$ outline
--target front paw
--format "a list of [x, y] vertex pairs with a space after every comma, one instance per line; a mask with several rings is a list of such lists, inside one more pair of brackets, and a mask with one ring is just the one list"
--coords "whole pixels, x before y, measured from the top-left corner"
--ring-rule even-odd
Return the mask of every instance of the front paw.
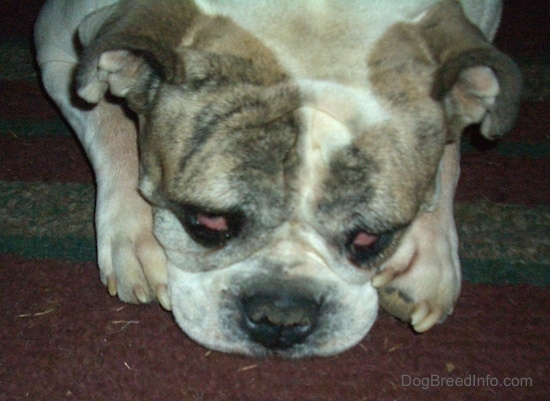
[[96, 222], [98, 242], [98, 262], [102, 281], [112, 296], [117, 295], [122, 301], [130, 303], [146, 303], [156, 300], [167, 310], [171, 309], [170, 301], [167, 290], [167, 276], [166, 259], [163, 249], [153, 234], [152, 224], [152, 213], [150, 205], [136, 192], [118, 194], [109, 198], [99, 197], [96, 214]]
[[373, 285], [379, 289], [380, 304], [384, 310], [404, 321], [410, 322], [416, 332], [425, 332], [439, 322], [443, 321], [452, 312], [460, 291], [461, 274], [458, 253], [458, 241], [455, 224], [452, 215], [443, 220], [438, 215], [431, 212], [427, 212], [417, 217], [402, 239], [398, 249], [381, 267], [380, 272], [373, 280]]

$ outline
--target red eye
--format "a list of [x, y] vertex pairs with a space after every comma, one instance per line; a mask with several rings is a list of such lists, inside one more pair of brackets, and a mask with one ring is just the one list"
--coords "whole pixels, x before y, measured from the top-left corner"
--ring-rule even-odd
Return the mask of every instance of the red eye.
[[197, 207], [185, 205], [179, 209], [182, 211], [178, 214], [181, 223], [193, 240], [202, 245], [209, 248], [221, 248], [233, 237], [240, 233], [244, 223], [244, 217], [242, 213], [238, 211], [230, 211], [212, 212], [208, 210], [202, 210]]
[[219, 232], [228, 230], [228, 223], [226, 218], [222, 216], [208, 215], [199, 213], [196, 217], [197, 223], [210, 230]]
[[348, 256], [351, 262], [357, 265], [362, 266], [366, 265], [379, 255], [391, 242], [394, 234], [391, 232], [379, 234], [373, 234], [363, 229], [359, 229], [352, 232], [349, 236], [346, 245]]
[[369, 247], [375, 244], [378, 240], [380, 238], [379, 235], [370, 234], [366, 232], [359, 232], [353, 241], [352, 246], [357, 250], [361, 248]]
[[207, 247], [218, 247], [224, 245], [231, 235], [229, 224], [226, 216], [197, 212], [189, 216], [187, 228], [189, 232], [196, 241]]

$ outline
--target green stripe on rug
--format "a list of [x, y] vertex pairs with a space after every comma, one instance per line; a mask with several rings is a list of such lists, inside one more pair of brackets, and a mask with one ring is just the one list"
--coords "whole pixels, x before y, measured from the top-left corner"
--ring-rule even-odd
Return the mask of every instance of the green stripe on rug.
[[[476, 283], [525, 283], [543, 285], [550, 285], [550, 239], [547, 231], [550, 224], [550, 206], [529, 207], [478, 202], [472, 203], [462, 202], [457, 204], [455, 213], [458, 226], [464, 279]], [[95, 261], [95, 241], [93, 223], [94, 201], [94, 186], [89, 184], [8, 182], [0, 182], [0, 253], [16, 253], [32, 258], [54, 258], [81, 261]]]
[[542, 286], [550, 286], [550, 264], [515, 262], [511, 262], [507, 260], [489, 260], [467, 259], [461, 259], [463, 280], [474, 283], [481, 284], [528, 284]]
[[2, 63], [0, 63], [0, 79], [4, 80], [19, 81], [38, 82], [38, 75], [35, 69], [31, 47], [30, 39], [13, 39], [9, 40], [0, 40], [0, 54], [2, 54]]
[[[508, 142], [504, 141], [497, 144], [495, 148], [498, 155], [506, 157], [518, 157], [525, 156], [533, 158], [550, 158], [550, 141], [538, 144], [532, 144], [517, 142]], [[461, 154], [479, 152], [471, 144], [466, 141], [461, 141]]]
[[94, 237], [84, 238], [66, 237], [62, 238], [11, 236], [0, 235], [0, 254], [14, 253], [33, 259], [52, 259], [67, 260], [77, 262], [96, 261], [96, 246]]
[[94, 186], [87, 184], [63, 183], [56, 183], [4, 182], [0, 181], [0, 226], [4, 237], [14, 236], [18, 238], [24, 237], [31, 238], [63, 238], [67, 237], [82, 238], [93, 238], [94, 234], [93, 222], [94, 206]]
[[466, 258], [481, 260], [506, 260], [510, 262], [520, 262], [532, 264], [550, 264], [550, 237], [547, 232], [550, 225], [550, 206], [542, 205], [534, 207], [504, 204], [497, 204], [486, 201], [478, 201], [476, 202], [458, 202], [455, 206], [455, 218], [457, 225], [460, 242], [460, 255]]
[[45, 121], [27, 120], [20, 119], [16, 120], [9, 120], [4, 118], [0, 118], [0, 137], [23, 138], [41, 137], [50, 136], [71, 136], [72, 134], [67, 125], [62, 120], [58, 119], [49, 120]]
[[[84, 238], [66, 237], [62, 238], [42, 237], [0, 236], [0, 254], [13, 253], [32, 259], [52, 259], [67, 260], [77, 262], [96, 262], [96, 247], [94, 238]], [[512, 262], [505, 260], [479, 260], [478, 259], [461, 259], [463, 280], [479, 284], [527, 284], [541, 286], [550, 286], [550, 264], [544, 264], [517, 262]]]

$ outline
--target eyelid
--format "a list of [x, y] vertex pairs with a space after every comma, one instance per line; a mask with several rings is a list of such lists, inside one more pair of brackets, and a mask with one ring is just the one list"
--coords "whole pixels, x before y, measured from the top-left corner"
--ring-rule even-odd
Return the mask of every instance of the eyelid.
[[350, 234], [356, 232], [363, 231], [373, 235], [380, 235], [393, 234], [409, 226], [412, 222], [385, 222], [378, 220], [368, 222], [364, 219], [359, 218], [355, 222], [347, 232]]
[[245, 219], [243, 213], [235, 209], [228, 211], [214, 211], [188, 204], [173, 204], [171, 209], [175, 213], [183, 227], [191, 238], [197, 243], [208, 248], [221, 248], [225, 246], [227, 242], [241, 233]]
[[[369, 228], [365, 228], [367, 225], [358, 224], [348, 231], [345, 237], [345, 241], [343, 247], [343, 251], [350, 261], [358, 267], [367, 268], [375, 265], [383, 259], [387, 254], [387, 250], [395, 245], [399, 237], [399, 232], [408, 226], [408, 224], [397, 224], [390, 226], [384, 230], [373, 230]], [[354, 242], [361, 233], [367, 234], [363, 239], [364, 245], [358, 245]], [[372, 241], [369, 240], [369, 236]]]
[[363, 246], [358, 246], [354, 243], [355, 239], [361, 232], [351, 234], [348, 238], [345, 245], [345, 251], [350, 261], [360, 267], [367, 267], [371, 264], [392, 244], [394, 235], [392, 234], [371, 235], [376, 238], [371, 244]]

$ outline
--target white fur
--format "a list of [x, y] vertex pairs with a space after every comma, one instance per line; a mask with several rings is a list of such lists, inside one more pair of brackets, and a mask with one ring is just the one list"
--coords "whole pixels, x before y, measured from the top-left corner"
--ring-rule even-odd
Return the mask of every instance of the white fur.
[[169, 286], [174, 315], [178, 323], [189, 336], [206, 347], [225, 352], [261, 355], [266, 352], [249, 340], [235, 327], [235, 321], [239, 320], [236, 310], [231, 308], [232, 297], [237, 297], [241, 291], [247, 288], [248, 283], [273, 280], [273, 273], [267, 260], [275, 261], [285, 266], [279, 279], [305, 279], [315, 283], [316, 296], [337, 309], [329, 318], [323, 318], [324, 329], [319, 337], [313, 335], [314, 346], [308, 342], [289, 352], [287, 356], [320, 355], [330, 355], [343, 351], [358, 342], [370, 329], [374, 323], [378, 310], [377, 294], [369, 281], [369, 275], [357, 269], [348, 269], [347, 264], [331, 253], [325, 241], [308, 227], [285, 224], [268, 244], [260, 247], [245, 258], [217, 269], [202, 271], [197, 269], [197, 254], [187, 250], [189, 239], [175, 216], [169, 210], [155, 209], [155, 232], [166, 252], [168, 260]]
[[[298, 229], [287, 228], [300, 238], [295, 244], [281, 239], [246, 262], [238, 261], [213, 272], [192, 271], [185, 266], [196, 264], [193, 254], [185, 251], [184, 244], [190, 240], [172, 214], [159, 209], [155, 226], [162, 248], [153, 234], [152, 209], [138, 193], [138, 161], [135, 125], [124, 117], [122, 109], [103, 100], [93, 109], [78, 107], [73, 101], [72, 80], [78, 57], [74, 40], [77, 28], [88, 15], [100, 8], [114, 4], [117, 0], [48, 0], [37, 22], [35, 35], [38, 61], [46, 88], [78, 135], [94, 167], [98, 185], [96, 221], [98, 240], [98, 261], [102, 278], [112, 294], [116, 293], [126, 302], [147, 302], [157, 297], [167, 309], [172, 304], [177, 321], [191, 336], [207, 346], [226, 351], [253, 353], [253, 346], [218, 320], [225, 297], [235, 283], [235, 277], [245, 280], [267, 274], [257, 262], [263, 258], [277, 258], [281, 254], [300, 267], [284, 273], [319, 281], [319, 292], [333, 298], [340, 307], [333, 321], [333, 335], [303, 353], [325, 355], [341, 351], [359, 341], [371, 327], [376, 316], [377, 295], [366, 276], [346, 270], [346, 265], [335, 256], [325, 241], [303, 225]], [[372, 123], [391, 118], [371, 93], [365, 81], [365, 59], [375, 42], [390, 26], [400, 21], [412, 21], [439, 0], [364, 0], [283, 0], [197, 0], [197, 4], [206, 14], [227, 16], [259, 38], [273, 51], [286, 71], [299, 82], [310, 103], [302, 112], [311, 128], [302, 146], [308, 158], [301, 173], [303, 215], [314, 197], [324, 165], [334, 149], [348, 144], [353, 138], [354, 124]], [[414, 223], [403, 241], [403, 247], [390, 261], [395, 272], [406, 268], [415, 252], [421, 254], [411, 272], [420, 280], [444, 266], [443, 275], [459, 275], [456, 233], [452, 216], [452, 199], [459, 167], [450, 162], [439, 201], [434, 213]], [[500, 15], [500, 1], [462, 0], [468, 18], [480, 27], [489, 39], [493, 38]], [[425, 329], [438, 318], [433, 312], [445, 306], [431, 293], [422, 293], [423, 288], [417, 288], [418, 296], [433, 304], [418, 310], [413, 317], [418, 328]], [[327, 40], [337, 41], [340, 45], [324, 46]], [[300, 28], [309, 34], [300, 36]], [[168, 276], [164, 250], [168, 258]], [[89, 20], [90, 27], [98, 21]], [[315, 65], [311, 60], [323, 60]], [[349, 87], [341, 93], [342, 85]]]

